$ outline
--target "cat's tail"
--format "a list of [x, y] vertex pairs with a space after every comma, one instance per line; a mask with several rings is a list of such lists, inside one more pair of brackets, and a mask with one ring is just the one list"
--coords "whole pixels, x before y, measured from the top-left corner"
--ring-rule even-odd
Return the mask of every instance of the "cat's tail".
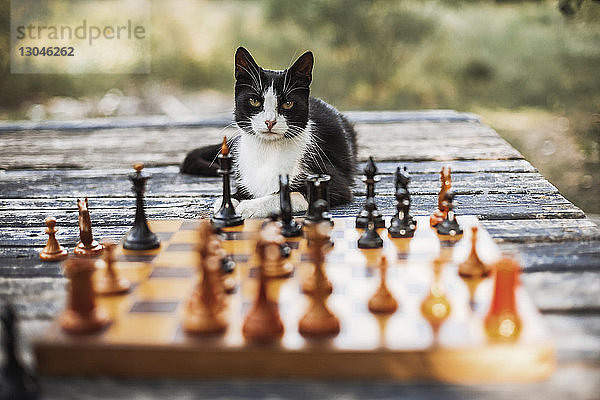
[[195, 149], [189, 152], [180, 166], [180, 172], [187, 174], [205, 176], [218, 176], [217, 172], [219, 165], [217, 157], [221, 149], [221, 144], [216, 145], [211, 145]]

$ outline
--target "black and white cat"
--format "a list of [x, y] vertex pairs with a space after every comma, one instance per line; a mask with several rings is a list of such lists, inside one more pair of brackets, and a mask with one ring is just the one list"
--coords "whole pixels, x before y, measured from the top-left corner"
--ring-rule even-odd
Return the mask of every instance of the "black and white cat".
[[[289, 174], [292, 206], [294, 212], [305, 211], [308, 206], [305, 196], [305, 177], [310, 174], [327, 174], [331, 176], [329, 188], [331, 206], [351, 202], [353, 178], [356, 167], [356, 139], [353, 127], [337, 110], [323, 101], [309, 96], [309, 86], [312, 80], [313, 54], [307, 51], [288, 69], [281, 71], [266, 70], [258, 66], [248, 51], [241, 46], [235, 53], [235, 119], [239, 134], [230, 141], [238, 190], [234, 196], [236, 209], [244, 218], [263, 218], [279, 208], [279, 175]], [[216, 156], [220, 150], [220, 144], [196, 149], [189, 153], [181, 166], [181, 172], [197, 175], [215, 176], [217, 169]]]

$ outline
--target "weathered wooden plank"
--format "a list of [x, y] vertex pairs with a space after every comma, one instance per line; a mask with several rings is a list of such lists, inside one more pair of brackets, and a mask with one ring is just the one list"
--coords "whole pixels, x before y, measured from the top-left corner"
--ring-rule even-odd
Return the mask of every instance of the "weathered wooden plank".
[[[453, 174], [458, 173], [511, 173], [515, 174], [522, 173], [534, 173], [539, 171], [526, 160], [522, 159], [479, 160], [424, 161], [404, 161], [400, 162], [388, 161], [380, 161], [375, 157], [375, 161], [378, 169], [378, 173], [382, 175], [387, 174], [393, 174], [398, 166], [405, 166], [411, 175], [422, 174], [438, 174], [443, 166], [450, 166]], [[366, 162], [360, 162], [358, 166], [358, 172], [362, 174]]]
[[[168, 129], [164, 130], [133, 128], [85, 131], [27, 131], [2, 133], [4, 157], [0, 161], [0, 169], [73, 167], [77, 168], [108, 167], [127, 167], [134, 162], [143, 161], [149, 166], [164, 165], [178, 165], [190, 149], [204, 145], [218, 143], [223, 135], [233, 136], [235, 129], [203, 128]], [[359, 158], [364, 160], [370, 155], [375, 155], [380, 160], [473, 160], [496, 159], [522, 159], [522, 156], [489, 127], [476, 123], [450, 123], [409, 122], [384, 124], [356, 124]]]
[[[475, 215], [479, 218], [488, 220], [585, 218], [585, 214], [559, 194], [478, 194], [456, 196], [456, 211], [458, 215]], [[60, 221], [62, 226], [77, 225], [77, 214], [75, 208], [21, 209], [2, 210], [1, 227], [24, 227], [43, 226], [43, 220], [49, 215], [55, 216]], [[175, 198], [172, 203], [162, 198], [158, 204], [152, 203], [152, 197], [146, 199], [152, 206], [148, 211], [148, 218], [194, 218], [210, 215], [214, 198], [195, 197], [187, 200], [190, 205], [182, 205], [182, 198]], [[106, 208], [98, 208], [101, 199], [89, 197], [92, 220], [95, 226], [114, 226], [132, 223], [133, 210], [129, 208], [121, 208], [110, 205]], [[429, 215], [437, 206], [437, 195], [413, 196], [411, 210], [414, 215]], [[355, 215], [362, 209], [365, 199], [358, 195], [351, 204], [332, 208], [332, 215], [337, 216]], [[391, 196], [377, 196], [378, 207], [383, 214], [390, 216], [396, 212], [396, 199]]]
[[501, 245], [502, 250], [509, 253], [517, 253], [523, 264], [528, 272], [545, 271], [589, 271], [591, 270], [600, 271], [600, 243], [596, 232], [592, 238], [581, 237], [579, 241], [559, 242], [543, 242], [535, 241], [530, 243], [506, 244]]
[[[478, 194], [474, 195], [458, 195], [455, 199], [455, 210], [458, 215], [474, 215], [483, 220], [545, 219], [585, 218], [585, 214], [579, 209], [559, 194]], [[412, 196], [411, 212], [415, 215], [430, 215], [437, 207], [437, 196], [432, 195], [428, 196]], [[337, 216], [355, 215], [362, 209], [365, 199], [361, 196], [357, 196], [351, 204], [332, 208], [332, 215]], [[385, 215], [393, 215], [396, 210], [395, 206], [396, 202], [395, 198], [391, 196], [377, 196], [376, 201], [379, 210]]]
[[[72, 131], [110, 129], [141, 128], [167, 129], [172, 128], [225, 127], [232, 123], [233, 110], [213, 114], [209, 117], [192, 115], [188, 116], [167, 116], [163, 115], [114, 117], [106, 118], [93, 118], [81, 120], [57, 121], [50, 120], [38, 121], [0, 121], [0, 132], [36, 131], [49, 130]], [[346, 111], [342, 113], [353, 123], [384, 123], [425, 121], [430, 122], [480, 122], [479, 116], [471, 113], [463, 113], [452, 110], [424, 110], [420, 111]]]
[[[6, 198], [25, 198], [56, 197], [69, 195], [82, 196], [127, 196], [131, 194], [130, 184], [127, 178], [129, 171], [123, 170], [88, 170], [82, 171], [61, 170], [59, 171], [41, 171], [34, 174], [23, 171], [9, 171], [4, 173], [0, 185], [0, 196]], [[453, 191], [458, 195], [464, 194], [501, 193], [559, 193], [556, 188], [538, 173], [454, 173], [452, 177], [453, 181]], [[149, 182], [147, 192], [150, 196], [205, 195], [220, 195], [222, 191], [222, 180], [217, 177], [196, 177], [178, 173], [177, 167], [150, 168], [152, 178]], [[438, 194], [440, 186], [438, 174], [417, 174], [412, 177], [410, 190], [413, 195], [426, 194]], [[393, 175], [382, 175], [376, 189], [378, 195], [393, 195], [395, 190]], [[354, 195], [366, 195], [365, 186], [359, 177], [355, 178]]]
[[[496, 242], [501, 244], [508, 251], [516, 251], [535, 254], [538, 249], [540, 254], [539, 261], [526, 263], [535, 269], [538, 264], [543, 268], [548, 265], [558, 266], [563, 265], [567, 268], [576, 268], [577, 264], [582, 268], [588, 268], [597, 262], [586, 258], [586, 254], [597, 254], [593, 250], [595, 245], [594, 241], [600, 239], [600, 229], [588, 219], [548, 219], [546, 220], [485, 220], [481, 222]], [[3, 247], [17, 248], [40, 247], [46, 243], [47, 236], [44, 232], [45, 228], [42, 221], [35, 226], [2, 227], [0, 238], [0, 257], [2, 257]], [[77, 224], [59, 220], [57, 237], [60, 242], [67, 246], [74, 246], [78, 239], [78, 229]], [[130, 226], [123, 223], [114, 226], [94, 225], [94, 235], [100, 238], [109, 238], [118, 241]], [[558, 258], [556, 262], [541, 261], [544, 253], [550, 255], [542, 259], [551, 260]], [[55, 215], [49, 208], [46, 215]], [[11, 257], [19, 257], [19, 253], [12, 253]], [[130, 208], [130, 214], [134, 213], [134, 208]], [[563, 247], [557, 243], [566, 242]], [[573, 251], [569, 250], [569, 246], [574, 246]], [[77, 213], [71, 206], [70, 211]], [[148, 211], [152, 216], [152, 210]]]
[[530, 295], [534, 303], [540, 310], [548, 312], [600, 312], [600, 271], [569, 272], [557, 273], [546, 271], [521, 274], [521, 280], [524, 286]]
[[596, 224], [587, 219], [538, 219], [536, 220], [491, 220], [482, 221], [483, 225], [497, 243], [518, 243], [541, 242], [556, 242], [576, 240], [600, 239], [600, 230]]

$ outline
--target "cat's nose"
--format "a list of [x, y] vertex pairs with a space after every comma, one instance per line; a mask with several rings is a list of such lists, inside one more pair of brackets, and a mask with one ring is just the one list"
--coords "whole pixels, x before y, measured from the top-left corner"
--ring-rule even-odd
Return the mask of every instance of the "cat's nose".
[[265, 124], [266, 124], [269, 131], [271, 130], [274, 125], [276, 125], [276, 120], [265, 120]]

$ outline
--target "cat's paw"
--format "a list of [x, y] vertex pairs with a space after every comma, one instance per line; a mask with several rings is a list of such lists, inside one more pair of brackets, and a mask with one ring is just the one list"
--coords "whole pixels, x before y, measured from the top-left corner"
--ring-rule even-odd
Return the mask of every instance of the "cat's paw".
[[303, 212], [307, 210], [308, 208], [308, 203], [304, 196], [299, 192], [292, 192], [290, 193], [290, 197], [292, 208], [292, 212], [296, 213], [299, 212]]
[[274, 211], [278, 211], [279, 207], [279, 195], [270, 195], [268, 196], [262, 197], [254, 199], [241, 201], [237, 207], [236, 205], [236, 210], [244, 219], [255, 218], [266, 218]]
[[[214, 203], [213, 206], [213, 213], [217, 213], [221, 207], [223, 198], [222, 197], [218, 197]], [[237, 206], [238, 206], [240, 202], [237, 200], [233, 198], [231, 200], [233, 205], [237, 212]]]

